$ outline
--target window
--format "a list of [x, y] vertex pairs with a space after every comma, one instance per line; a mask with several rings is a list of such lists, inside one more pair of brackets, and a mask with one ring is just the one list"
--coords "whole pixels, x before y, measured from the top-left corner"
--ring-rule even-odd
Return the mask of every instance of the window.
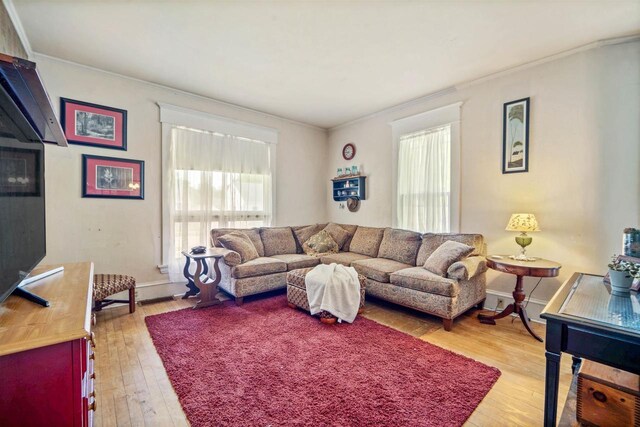
[[460, 103], [445, 107], [392, 122], [393, 132], [394, 178], [392, 206], [393, 206], [394, 227], [422, 232], [450, 232], [459, 230], [459, 120]]
[[195, 112], [189, 117], [188, 111], [171, 106], [161, 105], [163, 135], [163, 257], [172, 278], [180, 277], [183, 260], [180, 252], [196, 245], [208, 245], [211, 228], [248, 228], [272, 225], [273, 217], [275, 156], [274, 141], [278, 134], [265, 132], [264, 128], [253, 127], [202, 113]]
[[450, 175], [451, 129], [450, 125], [439, 127], [400, 136], [398, 148], [397, 198], [396, 202], [398, 227], [415, 231], [444, 232], [450, 232]]

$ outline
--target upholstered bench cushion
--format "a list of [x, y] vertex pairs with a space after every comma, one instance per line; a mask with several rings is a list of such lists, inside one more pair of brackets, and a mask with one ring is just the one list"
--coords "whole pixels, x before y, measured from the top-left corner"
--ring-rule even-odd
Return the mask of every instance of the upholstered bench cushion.
[[323, 264], [329, 264], [334, 263], [341, 264], [347, 266], [351, 266], [351, 263], [357, 260], [371, 259], [371, 257], [352, 252], [341, 252], [339, 253], [329, 254], [321, 257], [320, 259]]
[[413, 266], [393, 260], [381, 258], [373, 258], [370, 259], [354, 261], [352, 264], [356, 271], [370, 279], [380, 282], [385, 283], [390, 283], [390, 274], [399, 270], [413, 267]]
[[[307, 273], [313, 269], [313, 267], [309, 268], [297, 269], [288, 272], [286, 277], [287, 289], [287, 296], [288, 302], [307, 311], [311, 310], [310, 309], [307, 296], [305, 278]], [[365, 277], [359, 274], [358, 276], [360, 284], [360, 308], [364, 307], [365, 303], [366, 279]]]
[[316, 257], [311, 256], [304, 254], [284, 254], [280, 255], [274, 255], [270, 257], [284, 262], [287, 264], [287, 270], [293, 270], [302, 268], [313, 267], [320, 263], [320, 259]]
[[136, 284], [135, 278], [130, 276], [113, 274], [94, 274], [93, 301], [101, 301], [114, 294], [134, 288], [135, 288]]
[[444, 278], [427, 270], [422, 267], [413, 267], [411, 268], [403, 269], [395, 272], [390, 275], [390, 282], [394, 285], [427, 293], [435, 294], [453, 298], [459, 294], [459, 283], [455, 280]]
[[239, 265], [232, 267], [232, 277], [238, 279], [263, 275], [281, 272], [285, 272], [287, 269], [287, 264], [283, 261], [268, 257], [260, 257]]

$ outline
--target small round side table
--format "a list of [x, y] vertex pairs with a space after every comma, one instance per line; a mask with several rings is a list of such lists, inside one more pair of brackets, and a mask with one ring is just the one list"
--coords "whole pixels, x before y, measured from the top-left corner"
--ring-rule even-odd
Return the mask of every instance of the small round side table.
[[522, 303], [525, 299], [526, 295], [523, 289], [523, 277], [527, 276], [532, 277], [554, 277], [558, 276], [561, 265], [553, 261], [538, 258], [533, 261], [520, 261], [512, 259], [507, 255], [492, 255], [485, 258], [489, 268], [502, 272], [516, 275], [517, 276], [515, 289], [513, 293], [514, 303], [509, 304], [502, 312], [491, 316], [480, 314], [477, 316], [481, 323], [495, 325], [495, 320], [503, 318], [513, 313], [519, 316], [528, 332], [536, 339], [541, 342], [544, 341], [531, 328], [530, 320]]

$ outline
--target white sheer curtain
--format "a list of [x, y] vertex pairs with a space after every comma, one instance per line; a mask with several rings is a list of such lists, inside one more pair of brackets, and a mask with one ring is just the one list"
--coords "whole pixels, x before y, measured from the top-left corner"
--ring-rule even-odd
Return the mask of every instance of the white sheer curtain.
[[169, 271], [171, 279], [180, 277], [183, 263], [180, 251], [196, 245], [208, 245], [210, 229], [221, 227], [250, 227], [270, 225], [272, 220], [272, 174], [273, 154], [271, 145], [264, 142], [206, 131], [173, 126], [171, 130], [166, 175], [168, 181], [169, 199], [164, 202], [169, 204]]
[[397, 206], [397, 223], [400, 228], [423, 232], [450, 232], [451, 146], [451, 125], [447, 125], [403, 135], [399, 138], [398, 149]]

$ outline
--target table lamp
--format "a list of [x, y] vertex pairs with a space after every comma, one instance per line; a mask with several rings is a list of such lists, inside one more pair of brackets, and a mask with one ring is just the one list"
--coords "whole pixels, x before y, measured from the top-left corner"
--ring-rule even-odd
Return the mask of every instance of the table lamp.
[[514, 256], [510, 256], [511, 259], [522, 261], [532, 261], [536, 259], [527, 257], [525, 248], [532, 243], [532, 237], [527, 235], [527, 232], [536, 231], [540, 231], [536, 218], [533, 214], [523, 213], [517, 213], [511, 215], [510, 219], [506, 228], [507, 231], [519, 231], [522, 233], [515, 237], [516, 243], [521, 246], [521, 250], [520, 254]]

